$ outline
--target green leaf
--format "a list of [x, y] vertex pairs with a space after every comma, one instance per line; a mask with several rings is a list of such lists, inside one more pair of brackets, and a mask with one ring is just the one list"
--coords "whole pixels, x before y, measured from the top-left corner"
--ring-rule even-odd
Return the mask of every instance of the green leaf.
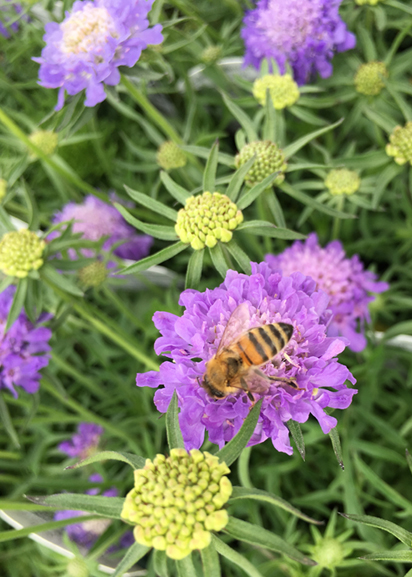
[[238, 121], [245, 132], [249, 141], [252, 142], [258, 140], [258, 136], [251, 120], [244, 111], [231, 100], [228, 95], [222, 92], [222, 96], [225, 103], [227, 107], [232, 114]]
[[250, 499], [270, 504], [285, 510], [297, 517], [302, 519], [309, 523], [321, 525], [324, 522], [320, 522], [306, 515], [291, 505], [283, 499], [275, 495], [262, 490], [252, 488], [238, 487], [235, 486], [229, 500], [229, 504], [233, 501], [244, 499]]
[[112, 574], [112, 577], [121, 577], [127, 571], [136, 563], [141, 559], [150, 551], [150, 547], [145, 546], [135, 542], [127, 551], [123, 558], [117, 566], [115, 570]]
[[340, 513], [343, 517], [352, 521], [358, 522], [369, 526], [379, 528], [390, 533], [407, 546], [412, 548], [412, 533], [393, 523], [389, 521], [375, 517], [367, 515], [357, 515]]
[[129, 224], [147, 234], [159, 239], [164, 240], [169, 240], [173, 241], [179, 239], [175, 231], [174, 227], [170, 226], [158, 225], [145, 223], [132, 216], [128, 210], [123, 206], [118, 203], [113, 204]]
[[386, 0], [386, 5], [396, 8], [405, 12], [411, 15], [412, 15], [412, 7], [406, 4], [400, 2], [396, 0]]
[[148, 269], [149, 267], [160, 264], [178, 254], [190, 246], [180, 241], [179, 241], [178, 242], [156, 253], [122, 269], [119, 272], [119, 274], [130, 274], [140, 272]]
[[11, 441], [16, 448], [20, 448], [20, 444], [18, 436], [13, 424], [7, 405], [5, 402], [2, 394], [0, 394], [0, 421]]
[[0, 282], [0, 294], [13, 283], [15, 277], [7, 276], [2, 280]]
[[176, 564], [178, 577], [198, 577], [193, 562], [192, 555], [191, 553], [184, 558], [180, 560], [175, 561]]
[[235, 539], [249, 543], [258, 547], [262, 547], [285, 555], [305, 565], [312, 566], [317, 565], [314, 561], [310, 559], [280, 537], [269, 531], [257, 525], [249, 523], [233, 517], [229, 517], [228, 523], [223, 530]]
[[299, 423], [293, 420], [289, 420], [286, 424], [294, 440], [298, 450], [304, 462], [305, 460], [305, 444], [303, 435]]
[[177, 219], [177, 211], [154, 199], [149, 196], [149, 195], [141, 193], [130, 188], [125, 184], [124, 187], [131, 198], [143, 206], [148, 208], [161, 215], [166, 217], [175, 222]]
[[165, 551], [155, 550], [153, 552], [153, 568], [156, 576], [161, 577], [170, 577], [167, 564], [167, 557]]
[[231, 241], [225, 244], [226, 248], [239, 265], [244, 273], [250, 275], [251, 273], [251, 261], [249, 256], [240, 248], [236, 242], [232, 239]]
[[26, 297], [28, 285], [28, 278], [19, 279], [16, 289], [15, 293], [13, 297], [13, 301], [9, 310], [5, 331], [6, 332], [9, 330], [18, 317], [23, 308]]
[[209, 546], [205, 548], [200, 550], [201, 557], [203, 568], [203, 572], [206, 577], [221, 577], [221, 571], [219, 559], [218, 554], [215, 547], [212, 541]]
[[295, 104], [289, 108], [290, 112], [297, 118], [302, 121], [312, 125], [319, 126], [324, 126], [328, 123], [324, 119], [309, 111], [305, 108], [301, 106]]
[[200, 250], [194, 250], [189, 260], [186, 273], [185, 288], [188, 289], [188, 288], [197, 289], [201, 278], [202, 271], [203, 265], [204, 249]]
[[107, 451], [102, 451], [78, 462], [76, 464], [66, 467], [66, 469], [75, 469], [97, 462], [108, 460], [113, 460], [120, 461], [124, 462], [128, 464], [135, 470], [143, 468], [145, 465], [146, 459], [137, 455], [125, 452]]
[[311, 197], [293, 187], [287, 182], [283, 182], [279, 187], [281, 190], [296, 200], [314, 209], [332, 216], [343, 219], [352, 219], [356, 218], [356, 216], [345, 212], [339, 211], [325, 204], [320, 203]]
[[340, 120], [330, 125], [318, 130], [312, 132], [302, 137], [296, 141], [285, 147], [283, 150], [286, 160], [295, 154], [302, 148], [307, 144], [316, 138], [332, 130], [338, 126], [344, 121], [341, 118]]
[[333, 449], [338, 463], [342, 470], [344, 470], [343, 456], [342, 451], [340, 439], [336, 427], [329, 432], [329, 436], [331, 440]]
[[265, 111], [265, 118], [263, 130], [263, 139], [273, 141], [271, 142], [276, 142], [276, 112], [270, 95], [269, 88], [266, 92]]
[[394, 551], [388, 550], [390, 551], [383, 551], [378, 553], [374, 553], [361, 557], [361, 559], [373, 561], [392, 561], [398, 563], [412, 563], [412, 551], [408, 550], [409, 551]]
[[209, 248], [209, 253], [211, 257], [213, 265], [222, 277], [225, 278], [228, 268], [229, 268], [224, 255], [220, 241], [213, 248]]
[[215, 183], [217, 166], [218, 162], [219, 142], [220, 141], [216, 140], [210, 151], [210, 152], [203, 175], [203, 192], [210, 191], [212, 194], [215, 190]]
[[75, 296], [83, 296], [83, 291], [74, 284], [68, 277], [61, 274], [49, 264], [44, 264], [39, 271], [41, 277], [47, 280], [54, 285], [59, 289], [65, 292]]
[[306, 236], [289, 229], [278, 227], [272, 223], [266, 221], [256, 220], [242, 222], [235, 230], [263, 236], [267, 236], [275, 238], [279, 238], [287, 240], [304, 239], [306, 238]]
[[225, 462], [227, 466], [230, 466], [239, 456], [242, 451], [246, 446], [254, 432], [259, 419], [262, 402], [261, 398], [252, 408], [235, 437], [220, 450], [216, 454], [219, 458], [221, 462]]
[[383, 195], [387, 189], [390, 182], [399, 174], [403, 171], [404, 167], [398, 165], [394, 163], [391, 163], [380, 172], [379, 177], [373, 196], [372, 205], [374, 209], [378, 208]]
[[254, 155], [236, 171], [230, 181], [225, 193], [235, 204], [237, 199], [243, 183], [245, 177], [248, 172], [253, 165], [256, 159], [256, 155]]
[[177, 394], [175, 389], [166, 414], [166, 428], [168, 444], [170, 450], [174, 448], [185, 448], [184, 442], [179, 423], [178, 410], [178, 399]]
[[174, 198], [184, 206], [186, 201], [191, 195], [186, 189], [179, 185], [165, 172], [161, 170], [160, 175], [161, 180], [168, 191]]
[[282, 228], [286, 228], [286, 221], [284, 216], [283, 211], [276, 194], [274, 190], [272, 189], [265, 194], [264, 198], [266, 203], [274, 218], [275, 222], [277, 226]]
[[[206, 160], [209, 158], [210, 153], [210, 149], [205, 147], [190, 145], [181, 145], [178, 147], [187, 152], [195, 155]], [[219, 163], [227, 166], [233, 168], [234, 164], [234, 157], [228, 154], [220, 152], [218, 154], [218, 159]]]
[[273, 173], [267, 177], [259, 183], [255, 185], [242, 195], [237, 203], [238, 209], [243, 210], [253, 203], [256, 198], [264, 191], [271, 186], [273, 182], [279, 174], [279, 170], [278, 172]]
[[405, 453], [407, 462], [410, 470], [412, 474], [412, 457], [408, 450], [409, 449], [405, 449]]
[[252, 563], [247, 560], [244, 556], [237, 552], [228, 545], [218, 538], [216, 535], [212, 534], [212, 542], [217, 552], [229, 561], [235, 565], [239, 567], [250, 577], [263, 577], [262, 573], [259, 572]]
[[[52, 521], [26, 527], [22, 529], [16, 530], [15, 529], [6, 531], [0, 532], [0, 543], [3, 542], [10, 541], [26, 537], [33, 533], [40, 533], [44, 531], [60, 529], [68, 525], [79, 523], [79, 517], [75, 517], [58, 521]], [[89, 515], [82, 517], [82, 522], [84, 522], [95, 519], [95, 516]]]
[[38, 210], [36, 205], [35, 200], [33, 195], [24, 182], [23, 181], [22, 188], [23, 192], [26, 202], [28, 209], [28, 228], [33, 231], [37, 231], [39, 227], [39, 219]]
[[44, 497], [30, 496], [26, 496], [30, 501], [38, 505], [48, 506], [60, 509], [86, 511], [97, 515], [120, 520], [124, 502], [124, 498], [118, 497], [113, 497], [95, 496], [84, 494], [81, 495], [69, 493], [63, 493], [61, 494], [56, 494]]

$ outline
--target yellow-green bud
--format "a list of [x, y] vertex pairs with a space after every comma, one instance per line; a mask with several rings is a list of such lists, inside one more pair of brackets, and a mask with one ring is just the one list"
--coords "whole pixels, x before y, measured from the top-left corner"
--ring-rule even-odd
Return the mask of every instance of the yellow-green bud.
[[280, 186], [284, 179], [284, 173], [287, 167], [283, 151], [273, 142], [268, 140], [264, 141], [256, 141], [245, 145], [235, 157], [235, 162], [236, 168], [239, 168], [256, 154], [256, 160], [247, 174], [245, 178], [246, 184], [251, 187], [260, 182], [274, 172], [281, 171], [273, 183]]
[[326, 568], [332, 570], [340, 565], [345, 557], [343, 546], [338, 540], [330, 537], [326, 537], [319, 542], [313, 549], [310, 556], [318, 563], [319, 567]]
[[[58, 143], [58, 135], [52, 131], [46, 130], [38, 130], [29, 135], [29, 140], [39, 148], [40, 148], [43, 153], [48, 156], [52, 155], [55, 151], [57, 147]], [[38, 156], [34, 153], [30, 153], [34, 159]]]
[[404, 127], [397, 126], [389, 137], [390, 143], [388, 143], [385, 150], [386, 150], [387, 155], [392, 156], [397, 164], [402, 165], [408, 162], [412, 165], [412, 121], [408, 121]]
[[106, 280], [107, 276], [107, 269], [105, 265], [102, 261], [96, 261], [80, 269], [78, 274], [80, 282], [86, 287], [96, 287], [101, 285]]
[[205, 48], [201, 54], [201, 61], [205, 63], [206, 64], [212, 64], [219, 60], [221, 56], [222, 52], [222, 48], [219, 46], [207, 46], [209, 47]]
[[185, 152], [179, 148], [179, 147], [175, 142], [171, 141], [165, 141], [159, 148], [156, 156], [157, 164], [162, 168], [167, 171], [178, 168], [184, 167], [187, 162], [187, 158]]
[[388, 72], [384, 62], [372, 61], [361, 65], [358, 70], [355, 76], [354, 80], [356, 91], [364, 95], [373, 96], [378, 95], [385, 86], [384, 78], [385, 80], [388, 76]]
[[[226, 475], [231, 471], [224, 463], [220, 463], [218, 457], [194, 449], [188, 453], [183, 449], [172, 449], [168, 458], [163, 455], [157, 455], [153, 462], [147, 458], [145, 468], [134, 471], [135, 487], [127, 495], [123, 506], [122, 517], [136, 525], [134, 532], [135, 539], [138, 543], [160, 550], [165, 550], [169, 558], [182, 559], [195, 549], [202, 549], [208, 546], [211, 540], [211, 531], [221, 531], [229, 521], [227, 511], [222, 509], [232, 494], [232, 486]], [[210, 502], [206, 505], [203, 498], [205, 493], [203, 482], [205, 472], [217, 482], [209, 484]], [[153, 507], [150, 514], [146, 514], [146, 506], [142, 505], [142, 501], [149, 504]], [[195, 502], [193, 496], [199, 496]], [[172, 478], [174, 483], [170, 484]]]
[[243, 214], [231, 200], [226, 195], [216, 192], [212, 193], [207, 191], [200, 195], [193, 196], [189, 197], [186, 201], [185, 207], [179, 210], [175, 230], [182, 242], [186, 243], [190, 243], [194, 250], [200, 250], [206, 247], [213, 248], [217, 243], [219, 239], [222, 242], [229, 242], [233, 235], [232, 231], [243, 221]]
[[0, 179], [0, 201], [5, 197], [7, 188], [7, 182], [5, 179], [1, 178]]
[[357, 173], [353, 171], [344, 168], [334, 169], [329, 172], [325, 180], [325, 185], [329, 190], [331, 195], [351, 195], [358, 191], [361, 181]]
[[374, 6], [378, 4], [380, 2], [385, 0], [355, 0], [355, 2], [359, 5], [370, 5]]
[[83, 559], [79, 557], [75, 557], [68, 562], [66, 569], [68, 577], [89, 577], [90, 574], [89, 569], [86, 563]]
[[38, 238], [35, 233], [26, 229], [20, 229], [22, 230], [9, 232], [4, 235], [0, 242], [0, 270], [7, 275], [22, 278], [26, 277], [30, 271], [39, 269], [43, 263], [42, 257], [45, 246], [45, 241]]
[[300, 95], [297, 83], [293, 79], [290, 74], [280, 75], [269, 74], [255, 80], [253, 87], [253, 95], [260, 104], [264, 106], [266, 102], [266, 98], [267, 90], [269, 90], [269, 94], [275, 109], [279, 110], [291, 106], [296, 103]]

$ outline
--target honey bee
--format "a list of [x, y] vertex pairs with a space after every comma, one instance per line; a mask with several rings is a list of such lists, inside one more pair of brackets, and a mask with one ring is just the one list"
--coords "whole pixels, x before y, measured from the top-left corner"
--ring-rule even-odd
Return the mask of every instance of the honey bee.
[[258, 367], [272, 360], [277, 354], [283, 350], [291, 338], [294, 329], [291, 324], [281, 323], [272, 323], [248, 329], [250, 318], [248, 306], [244, 302], [234, 310], [229, 319], [216, 353], [206, 364], [206, 370], [201, 384], [210, 396], [219, 399], [242, 390], [246, 392], [250, 400], [254, 401], [252, 392], [263, 392], [275, 381], [285, 382], [295, 388], [297, 387], [296, 382], [292, 379], [280, 377], [270, 377], [261, 372]]

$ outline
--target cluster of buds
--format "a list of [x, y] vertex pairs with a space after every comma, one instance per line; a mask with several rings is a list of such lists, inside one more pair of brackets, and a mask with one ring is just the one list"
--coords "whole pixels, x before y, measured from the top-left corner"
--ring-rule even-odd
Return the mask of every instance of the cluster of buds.
[[386, 152], [388, 156], [393, 156], [396, 163], [402, 165], [408, 162], [412, 165], [412, 121], [408, 121], [404, 127], [397, 126], [389, 137], [390, 142], [386, 147]]
[[[29, 135], [29, 140], [41, 150], [45, 155], [50, 156], [54, 153], [57, 147], [58, 143], [58, 136], [55, 132], [47, 130], [38, 130]], [[38, 157], [34, 154], [30, 155], [34, 158]]]
[[359, 176], [356, 172], [345, 168], [341, 168], [339, 169], [334, 169], [329, 172], [324, 182], [326, 187], [329, 189], [330, 194], [335, 196], [342, 195], [351, 195], [358, 191], [361, 183]]
[[211, 193], [207, 191], [200, 195], [189, 197], [186, 201], [185, 207], [179, 210], [175, 230], [182, 242], [191, 244], [192, 248], [196, 250], [200, 250], [206, 247], [212, 248], [216, 245], [218, 240], [222, 242], [229, 242], [233, 235], [232, 231], [243, 221], [243, 214], [231, 200], [226, 195], [216, 192]]
[[356, 74], [354, 80], [355, 87], [358, 93], [370, 96], [377, 96], [385, 86], [385, 80], [388, 76], [388, 72], [384, 62], [373, 61], [361, 65]]
[[258, 102], [263, 106], [265, 105], [267, 92], [268, 91], [274, 107], [275, 109], [280, 110], [291, 106], [296, 103], [300, 95], [297, 83], [293, 79], [290, 74], [279, 75], [269, 74], [255, 80], [253, 87], [253, 95]]
[[206, 64], [212, 64], [218, 61], [220, 58], [222, 54], [222, 49], [220, 46], [214, 45], [210, 45], [202, 51], [201, 56], [201, 61], [205, 63]]
[[107, 269], [105, 264], [101, 261], [96, 261], [80, 269], [78, 274], [80, 282], [87, 288], [92, 287], [97, 287], [101, 285], [106, 280], [107, 276]]
[[254, 156], [257, 158], [248, 172], [245, 178], [246, 184], [251, 187], [259, 183], [267, 177], [275, 172], [279, 171], [280, 173], [274, 181], [274, 185], [280, 185], [284, 179], [284, 173], [287, 167], [283, 151], [272, 141], [267, 140], [265, 141], [256, 141], [245, 145], [235, 157], [235, 162], [236, 168], [239, 168]]
[[20, 229], [22, 230], [7, 232], [0, 241], [0, 270], [7, 275], [22, 278], [26, 277], [31, 270], [37, 270], [42, 266], [43, 262], [42, 256], [45, 246], [45, 241], [38, 238], [35, 233], [26, 229]]
[[211, 531], [221, 531], [228, 523], [228, 512], [222, 508], [231, 496], [232, 485], [226, 476], [230, 471], [226, 464], [220, 463], [218, 457], [192, 449], [188, 454], [185, 449], [172, 449], [168, 458], [163, 455], [157, 455], [153, 461], [147, 459], [144, 469], [135, 470], [135, 486], [126, 497], [121, 517], [135, 525], [134, 534], [135, 540], [140, 544], [164, 551], [172, 559], [182, 559], [196, 549], [203, 549], [211, 543]]
[[157, 164], [162, 168], [167, 171], [178, 168], [181, 168], [185, 166], [187, 162], [187, 158], [185, 152], [179, 148], [179, 147], [175, 142], [171, 141], [165, 141], [159, 148], [156, 156]]

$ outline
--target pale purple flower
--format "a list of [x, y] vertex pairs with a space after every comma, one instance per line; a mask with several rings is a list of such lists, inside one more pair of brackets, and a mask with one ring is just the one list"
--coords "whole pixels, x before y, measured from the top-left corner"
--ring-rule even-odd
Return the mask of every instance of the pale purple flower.
[[86, 89], [85, 106], [94, 106], [106, 98], [103, 85], [117, 85], [120, 81], [120, 74], [118, 68], [122, 66], [133, 67], [139, 59], [142, 51], [150, 44], [154, 45], [162, 43], [162, 27], [159, 23], [150, 29], [147, 17], [155, 0], [102, 0], [88, 1], [75, 1], [71, 11], [66, 13], [64, 21], [60, 24], [53, 22], [46, 24], [44, 40], [46, 44], [39, 58], [33, 59], [41, 65], [39, 72], [40, 85], [49, 88], [59, 88], [57, 111], [63, 107], [66, 90], [72, 96]]
[[[64, 206], [61, 212], [57, 213], [52, 220], [54, 224], [74, 220], [73, 233], [82, 233], [84, 239], [97, 241], [103, 237], [108, 237], [103, 246], [103, 251], [109, 251], [112, 246], [120, 241], [125, 241], [114, 250], [114, 254], [120, 258], [138, 260], [148, 255], [153, 241], [151, 236], [137, 234], [134, 228], [128, 225], [116, 208], [91, 195], [87, 195], [82, 203], [78, 204], [72, 202]], [[81, 249], [82, 254], [87, 257], [94, 257], [96, 252], [91, 249]], [[76, 259], [76, 253], [73, 249], [69, 249], [69, 257]], [[60, 233], [54, 232], [48, 239], [55, 238]]]
[[283, 275], [290, 275], [295, 272], [300, 272], [311, 277], [315, 280], [317, 288], [322, 290], [330, 297], [329, 306], [334, 315], [328, 328], [328, 336], [341, 335], [348, 339], [350, 348], [356, 352], [363, 350], [367, 343], [363, 333], [365, 324], [370, 321], [368, 304], [376, 298], [369, 293], [380, 293], [388, 289], [389, 285], [384, 282], [377, 282], [375, 273], [365, 270], [357, 254], [348, 259], [340, 241], [333, 241], [323, 248], [319, 245], [317, 235], [313, 233], [308, 236], [305, 242], [297, 241], [289, 248], [279, 255], [266, 255], [265, 259], [273, 270], [281, 270]]
[[29, 320], [23, 310], [9, 330], [5, 333], [7, 319], [15, 291], [15, 286], [10, 286], [0, 294], [0, 389], [8, 388], [16, 399], [18, 395], [15, 387], [22, 387], [29, 393], [35, 393], [39, 388], [39, 382], [41, 377], [40, 370], [48, 365], [50, 357], [48, 353], [50, 349], [48, 342], [52, 334], [50, 329], [40, 325], [49, 319], [51, 315], [42, 314], [34, 326]]
[[[110, 519], [96, 519], [65, 526], [65, 530], [69, 538], [76, 543], [90, 549], [111, 523]], [[75, 510], [57, 511], [54, 516], [55, 521], [63, 520], [75, 517], [82, 517], [90, 514], [89, 512], [77, 511]], [[117, 489], [113, 487], [102, 493], [102, 496], [111, 497], [116, 497], [118, 493]], [[98, 474], [94, 474], [89, 477], [89, 482], [94, 483], [103, 483], [103, 478]], [[87, 490], [85, 494], [96, 495], [100, 492], [98, 488]]]
[[71, 458], [78, 457], [82, 460], [91, 454], [96, 450], [100, 440], [100, 437], [103, 433], [103, 429], [101, 426], [91, 423], [80, 423], [77, 430], [70, 440], [62, 443], [58, 446], [59, 450], [65, 453]]
[[176, 389], [180, 409], [179, 420], [187, 450], [201, 447], [207, 430], [211, 442], [222, 446], [233, 438], [251, 409], [251, 401], [243, 391], [220, 400], [212, 399], [200, 384], [205, 371], [206, 362], [215, 354], [230, 316], [239, 304], [247, 303], [250, 315], [250, 328], [274, 322], [288, 323], [294, 326], [293, 335], [282, 353], [275, 358], [275, 364], [269, 362], [261, 369], [268, 375], [295, 379], [299, 390], [287, 384], [273, 383], [264, 394], [254, 394], [255, 399], [264, 398], [258, 424], [249, 444], [254, 445], [270, 438], [277, 450], [292, 454], [286, 422], [291, 419], [303, 423], [312, 415], [318, 420], [323, 432], [328, 433], [337, 423], [336, 419], [325, 412], [326, 408], [348, 408], [356, 391], [347, 387], [345, 381], [356, 382], [347, 367], [340, 364], [336, 357], [345, 347], [345, 339], [326, 336], [327, 324], [332, 314], [328, 307], [328, 295], [317, 290], [315, 281], [299, 273], [284, 278], [279, 272], [273, 272], [266, 263], [252, 264], [252, 276], [229, 271], [221, 287], [201, 293], [195, 290], [187, 290], [182, 293], [179, 304], [186, 307], [182, 317], [166, 312], [155, 312], [154, 323], [162, 335], [155, 343], [155, 352], [171, 358], [160, 366], [160, 370], [137, 375], [137, 386], [161, 387], [155, 393], [154, 401], [160, 413], [166, 411]]
[[347, 30], [346, 24], [339, 17], [339, 7], [342, 0], [258, 0], [255, 9], [247, 12], [244, 21], [244, 27], [241, 32], [246, 48], [245, 65], [250, 64], [259, 69], [263, 59], [273, 59], [277, 62], [281, 74], [285, 73], [287, 63], [292, 67], [296, 82], [301, 85], [307, 83], [317, 72], [323, 79], [333, 74], [331, 61], [335, 52], [341, 52], [353, 48], [357, 42], [355, 36]]
[[[6, 38], [10, 38], [11, 32], [17, 32], [19, 27], [19, 22], [15, 17], [22, 12], [22, 8], [20, 4], [12, 2], [9, 0], [5, 1], [9, 3], [6, 5], [0, 6], [0, 34]], [[8, 25], [11, 20], [12, 24]]]

